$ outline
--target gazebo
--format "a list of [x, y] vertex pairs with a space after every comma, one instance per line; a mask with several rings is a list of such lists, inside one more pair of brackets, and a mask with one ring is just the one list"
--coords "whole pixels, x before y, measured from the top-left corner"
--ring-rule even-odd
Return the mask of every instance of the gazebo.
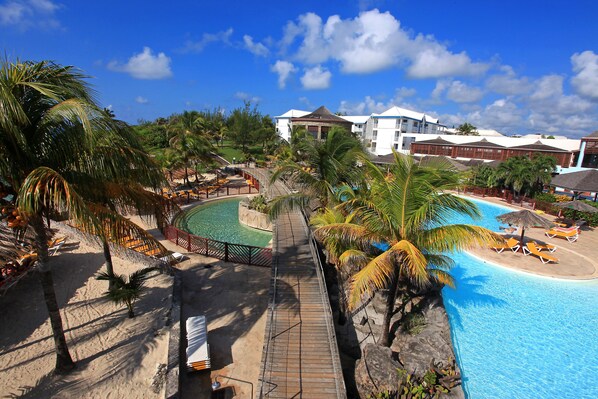
[[570, 190], [574, 192], [574, 197], [578, 197], [579, 193], [584, 192], [594, 192], [594, 201], [595, 203], [598, 196], [598, 170], [594, 169], [590, 169], [581, 171], [557, 175], [551, 181], [550, 185], [554, 187], [559, 187]]

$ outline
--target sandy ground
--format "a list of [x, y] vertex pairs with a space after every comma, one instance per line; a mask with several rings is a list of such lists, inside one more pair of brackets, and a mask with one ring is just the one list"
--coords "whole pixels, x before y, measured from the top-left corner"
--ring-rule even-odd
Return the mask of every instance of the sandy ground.
[[[160, 396], [152, 388], [152, 379], [160, 363], [166, 363], [168, 335], [164, 326], [171, 300], [172, 278], [164, 275], [158, 275], [147, 282], [146, 294], [135, 304], [136, 318], [128, 320], [125, 308], [117, 306], [103, 298], [108, 282], [95, 280], [94, 275], [104, 267], [104, 259], [100, 247], [82, 241], [76, 246], [76, 237], [71, 237], [61, 252], [51, 258], [56, 292], [71, 355], [77, 363], [77, 368], [67, 376], [56, 376], [52, 373], [55, 362], [54, 347], [47, 313], [38, 276], [33, 273], [23, 279], [0, 298], [0, 397], [58, 398], [156, 398]], [[128, 274], [143, 266], [129, 260], [113, 257], [115, 273]]]
[[252, 398], [258, 385], [265, 325], [266, 321], [270, 275], [270, 268], [232, 264], [191, 254], [191, 259], [181, 263], [183, 287], [183, 323], [187, 317], [205, 314], [208, 321], [208, 340], [210, 347], [212, 370], [204, 372], [182, 373], [181, 398], [208, 398], [211, 391], [211, 382], [217, 380], [227, 391], [227, 397]]

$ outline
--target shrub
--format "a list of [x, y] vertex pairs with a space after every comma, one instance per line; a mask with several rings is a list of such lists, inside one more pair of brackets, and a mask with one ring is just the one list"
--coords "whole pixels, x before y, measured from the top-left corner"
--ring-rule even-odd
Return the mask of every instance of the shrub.
[[249, 209], [255, 210], [262, 213], [268, 213], [268, 208], [269, 208], [266, 197], [263, 195], [258, 195], [254, 197], [249, 201]]
[[554, 194], [548, 193], [537, 193], [534, 198], [536, 201], [540, 201], [549, 203], [553, 203], [556, 202], [556, 197]]
[[567, 202], [572, 200], [572, 198], [570, 196], [566, 195], [555, 195], [555, 198], [556, 202]]
[[426, 321], [424, 315], [420, 313], [410, 313], [406, 315], [404, 323], [402, 325], [403, 330], [411, 335], [417, 335], [422, 332], [426, 324]]

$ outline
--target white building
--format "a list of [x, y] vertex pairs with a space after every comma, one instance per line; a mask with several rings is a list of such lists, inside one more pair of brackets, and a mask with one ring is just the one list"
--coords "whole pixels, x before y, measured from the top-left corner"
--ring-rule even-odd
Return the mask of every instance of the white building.
[[447, 127], [441, 124], [438, 119], [425, 114], [394, 106], [381, 114], [372, 114], [367, 121], [364, 133], [364, 142], [367, 149], [372, 153], [378, 155], [390, 154], [393, 150], [402, 151], [408, 151], [411, 143], [415, 141], [415, 135], [420, 134], [427, 134], [436, 135], [444, 133]]
[[351, 131], [357, 135], [359, 137], [364, 138], [364, 129], [367, 122], [370, 117], [371, 116], [364, 115], [366, 116], [341, 116], [342, 118], [347, 120], [353, 123], [352, 129]]
[[291, 129], [292, 129], [290, 118], [301, 117], [310, 114], [310, 111], [305, 111], [292, 109], [279, 116], [275, 116], [276, 124], [276, 130], [279, 136], [286, 141], [290, 141]]

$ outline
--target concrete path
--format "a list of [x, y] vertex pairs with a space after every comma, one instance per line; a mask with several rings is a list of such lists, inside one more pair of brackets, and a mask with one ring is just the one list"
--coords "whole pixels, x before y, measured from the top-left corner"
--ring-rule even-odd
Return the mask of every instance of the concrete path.
[[[346, 394], [328, 297], [319, 265], [314, 260], [305, 222], [300, 212], [290, 212], [282, 215], [278, 218], [275, 229], [274, 260], [270, 299], [262, 359], [262, 379], [255, 398], [346, 398]], [[257, 169], [246, 169], [254, 175], [272, 196], [286, 194], [286, 188], [280, 182], [268, 187], [268, 178], [265, 171]]]

